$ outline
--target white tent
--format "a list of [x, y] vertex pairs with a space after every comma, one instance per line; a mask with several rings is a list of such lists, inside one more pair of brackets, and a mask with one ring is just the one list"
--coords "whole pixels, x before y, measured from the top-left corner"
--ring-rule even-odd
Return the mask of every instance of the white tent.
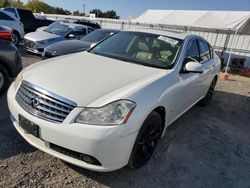
[[157, 24], [162, 25], [175, 26], [181, 28], [190, 28], [194, 29], [210, 31], [217, 30], [230, 31], [234, 31], [238, 30], [237, 33], [240, 34], [250, 34], [250, 11], [209, 11], [203, 10], [205, 11], [185, 10], [147, 10], [140, 16], [133, 20], [133, 22], [136, 22], [148, 24]]

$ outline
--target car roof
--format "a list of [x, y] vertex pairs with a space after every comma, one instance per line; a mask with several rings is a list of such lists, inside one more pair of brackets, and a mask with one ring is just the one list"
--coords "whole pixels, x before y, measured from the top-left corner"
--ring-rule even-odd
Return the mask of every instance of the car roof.
[[141, 28], [139, 29], [124, 29], [123, 31], [140, 32], [145, 33], [156, 34], [160, 35], [167, 36], [180, 39], [183, 40], [187, 37], [190, 36], [191, 36], [191, 34], [183, 32], [178, 31], [168, 30], [152, 29], [147, 29]]
[[101, 29], [95, 29], [97, 30], [107, 32], [118, 32], [122, 30], [114, 29], [105, 29], [99, 28]]
[[89, 26], [83, 25], [70, 22], [66, 21], [59, 21], [59, 23], [66, 25], [67, 25], [71, 28], [74, 29], [78, 27], [87, 28], [91, 27]]

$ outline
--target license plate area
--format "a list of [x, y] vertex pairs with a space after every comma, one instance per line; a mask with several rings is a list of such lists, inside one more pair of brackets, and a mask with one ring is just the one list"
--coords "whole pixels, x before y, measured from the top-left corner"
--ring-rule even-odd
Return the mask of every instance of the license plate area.
[[19, 124], [22, 129], [27, 133], [32, 135], [38, 138], [39, 138], [40, 129], [39, 126], [23, 117], [24, 116], [19, 115], [18, 117], [19, 119]]

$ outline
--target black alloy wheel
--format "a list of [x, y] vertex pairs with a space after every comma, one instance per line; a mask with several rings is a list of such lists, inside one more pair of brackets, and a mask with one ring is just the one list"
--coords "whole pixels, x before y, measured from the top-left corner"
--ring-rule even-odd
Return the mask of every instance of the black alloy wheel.
[[147, 118], [144, 122], [139, 132], [132, 151], [128, 165], [129, 167], [138, 169], [139, 168], [143, 166], [148, 162], [156, 148], [157, 144], [161, 137], [163, 129], [163, 126], [161, 117], [158, 113], [153, 111]]

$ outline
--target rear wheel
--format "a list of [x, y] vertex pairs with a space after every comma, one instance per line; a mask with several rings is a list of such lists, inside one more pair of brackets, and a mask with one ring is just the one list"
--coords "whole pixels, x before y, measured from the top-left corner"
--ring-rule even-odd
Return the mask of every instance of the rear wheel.
[[139, 168], [143, 166], [148, 162], [156, 148], [157, 144], [161, 137], [163, 129], [163, 126], [161, 117], [158, 113], [153, 111], [147, 118], [144, 122], [139, 132], [132, 151], [128, 165], [128, 167], [133, 168]]
[[10, 80], [8, 72], [1, 64], [0, 66], [0, 95], [3, 93], [8, 86], [10, 82]]
[[207, 106], [211, 99], [213, 95], [217, 80], [215, 77], [210, 85], [209, 89], [206, 95], [199, 103], [200, 106]]
[[20, 36], [18, 32], [17, 31], [13, 31], [13, 43], [17, 46], [19, 44], [20, 40]]

